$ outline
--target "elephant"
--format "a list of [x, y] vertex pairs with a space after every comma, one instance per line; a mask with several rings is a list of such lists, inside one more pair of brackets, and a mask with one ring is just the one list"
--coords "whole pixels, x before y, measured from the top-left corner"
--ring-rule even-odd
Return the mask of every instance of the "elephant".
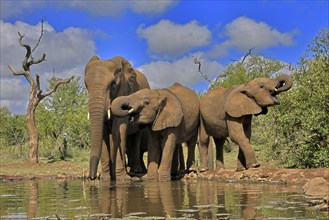
[[128, 118], [122, 118], [110, 117], [110, 104], [116, 97], [130, 94], [145, 88], [149, 88], [149, 84], [144, 74], [133, 68], [131, 64], [124, 58], [119, 56], [114, 57], [108, 60], [101, 60], [98, 56], [93, 56], [87, 64], [85, 68], [85, 75], [84, 80], [88, 93], [88, 115], [90, 120], [91, 146], [89, 179], [94, 180], [97, 176], [97, 168], [101, 157], [102, 165], [102, 173], [106, 175], [111, 167], [111, 179], [125, 179], [129, 178], [125, 165], [125, 161], [126, 139], [128, 134], [132, 134], [139, 132], [137, 126], [128, 126]]
[[287, 91], [291, 88], [293, 83], [292, 78], [288, 75], [284, 74], [273, 78], [256, 78], [248, 82], [228, 89], [220, 87], [215, 88], [206, 93], [200, 100], [200, 111], [201, 115], [200, 120], [199, 140], [200, 162], [199, 171], [203, 172], [208, 170], [208, 151], [209, 137], [212, 136], [216, 147], [216, 170], [220, 169], [224, 169], [223, 150], [223, 146], [226, 139], [228, 137], [239, 146], [238, 161], [236, 170], [240, 171], [251, 168], [255, 168], [260, 166], [256, 159], [255, 154], [250, 144], [252, 115], [267, 114], [268, 107], [280, 104], [277, 95], [282, 92]]
[[148, 149], [148, 157], [147, 178], [150, 180], [171, 181], [171, 171], [173, 156], [176, 146], [185, 142], [188, 144], [188, 157], [186, 167], [187, 170], [194, 166], [194, 151], [198, 134], [199, 116], [199, 99], [194, 91], [178, 83], [174, 83], [171, 87], [163, 89], [144, 89], [130, 95], [118, 97], [112, 102], [111, 109], [112, 114], [118, 117], [124, 117], [129, 115], [131, 121], [140, 125], [149, 127], [151, 131], [152, 142]]

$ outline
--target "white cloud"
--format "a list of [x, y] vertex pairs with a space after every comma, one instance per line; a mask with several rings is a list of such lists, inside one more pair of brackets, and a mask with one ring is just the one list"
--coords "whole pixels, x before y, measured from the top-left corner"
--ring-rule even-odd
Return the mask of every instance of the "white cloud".
[[131, 6], [133, 10], [134, 11], [138, 13], [153, 14], [160, 14], [167, 10], [170, 7], [174, 6], [178, 1], [170, 0], [155, 0], [151, 1], [147, 0], [135, 0], [137, 1], [133, 1], [132, 6]]
[[223, 42], [214, 46], [214, 47], [208, 54], [209, 56], [216, 57], [221, 57], [227, 55], [229, 49], [233, 48], [242, 51], [246, 51], [251, 48], [262, 49], [270, 47], [282, 45], [285, 46], [289, 46], [294, 43], [293, 38], [296, 33], [296, 29], [290, 32], [281, 33], [276, 29], [263, 22], [258, 22], [245, 16], [237, 18], [230, 23], [225, 26], [224, 36], [228, 39]]
[[171, 21], [167, 20], [161, 20], [160, 22], [154, 25], [144, 28], [144, 26], [140, 26], [137, 31], [139, 36], [146, 39], [148, 43], [149, 50], [154, 53], [172, 56], [178, 56], [190, 51], [195, 48], [207, 45], [211, 39], [211, 33], [206, 26], [200, 26], [197, 21], [194, 20], [184, 25], [176, 24]]
[[[107, 1], [97, 0], [84, 0], [56, 1], [30, 0], [19, 1], [11, 0], [13, 1], [6, 0], [8, 1], [0, 1], [1, 7], [0, 6], [1, 12], [1, 18], [5, 18], [15, 16], [22, 16], [27, 13], [31, 13], [35, 10], [45, 7], [48, 5], [53, 5], [60, 8], [73, 8], [81, 10], [86, 12], [91, 15], [96, 16], [104, 16], [117, 17], [121, 15], [124, 11], [129, 9], [137, 13], [152, 14], [150, 15], [161, 14], [169, 8], [175, 5], [178, 2], [174, 0], [155, 0], [151, 1], [147, 0], [111, 0]], [[19, 4], [19, 7], [16, 5]]]
[[22, 1], [15, 1], [4, 0], [0, 1], [0, 11], [1, 19], [14, 16], [24, 16], [24, 14], [31, 13], [32, 10], [35, 10], [41, 8], [45, 6], [45, 2], [43, 1], [38, 0]]
[[[204, 80], [201, 75], [198, 71], [198, 65], [195, 65], [193, 55], [187, 56], [173, 62], [161, 61], [157, 61], [142, 65], [138, 69], [144, 73], [147, 77], [150, 84], [151, 88], [163, 88], [171, 86], [173, 83], [178, 82], [182, 84], [190, 87], [194, 84], [203, 80]], [[219, 73], [223, 67], [218, 63], [214, 61], [206, 60], [201, 60], [202, 64], [202, 72], [210, 78]], [[197, 56], [200, 57], [200, 55]]]
[[[63, 78], [67, 78], [73, 75], [82, 77], [84, 72], [84, 68], [91, 56], [95, 54], [96, 48], [92, 36], [87, 30], [78, 28], [68, 28], [60, 32], [56, 32], [50, 24], [44, 22], [44, 34], [38, 47], [34, 53], [34, 58], [39, 59], [44, 52], [46, 55], [46, 60], [39, 64], [31, 66], [31, 72], [33, 75], [37, 73], [40, 75], [42, 91], [49, 87], [47, 80], [53, 76], [53, 69], [56, 77]], [[36, 25], [31, 25], [26, 23], [20, 22], [12, 24], [0, 21], [1, 30], [0, 34], [1, 46], [0, 44], [1, 54], [0, 70], [1, 78], [0, 84], [1, 88], [1, 106], [5, 105], [9, 107], [12, 112], [24, 112], [28, 98], [28, 90], [29, 86], [23, 76], [14, 76], [7, 67], [10, 65], [19, 71], [22, 70], [21, 64], [26, 52], [25, 48], [21, 47], [18, 42], [18, 38], [17, 31], [25, 35], [23, 42], [29, 44], [34, 47], [40, 35], [40, 23]], [[23, 110], [17, 108], [21, 106], [25, 106]], [[17, 92], [24, 95], [18, 96]]]

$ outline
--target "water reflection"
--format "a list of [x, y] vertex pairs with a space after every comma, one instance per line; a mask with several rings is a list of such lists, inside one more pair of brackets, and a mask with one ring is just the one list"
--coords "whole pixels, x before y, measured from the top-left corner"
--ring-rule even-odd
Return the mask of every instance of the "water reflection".
[[309, 209], [300, 192], [294, 187], [267, 185], [222, 183], [214, 181], [166, 182], [141, 182], [117, 183], [113, 185], [109, 182], [100, 182], [92, 183], [87, 181], [73, 180], [36, 180], [32, 181], [1, 182], [0, 201], [0, 219], [45, 219], [49, 218], [62, 219], [98, 219], [121, 218], [132, 216], [144, 218], [149, 217], [167, 218], [182, 217], [197, 219], [253, 219], [276, 218], [308, 218], [327, 219], [329, 214]]

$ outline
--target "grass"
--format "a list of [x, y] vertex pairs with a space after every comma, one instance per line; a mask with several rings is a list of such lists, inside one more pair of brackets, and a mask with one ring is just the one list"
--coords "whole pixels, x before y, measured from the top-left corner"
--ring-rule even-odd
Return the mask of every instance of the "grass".
[[[39, 164], [35, 165], [30, 164], [27, 159], [27, 153], [28, 151], [27, 146], [12, 146], [8, 147], [0, 147], [0, 175], [40, 175], [38, 174], [47, 175], [84, 175], [87, 171], [89, 167], [89, 159], [90, 149], [79, 149], [77, 148], [68, 150], [68, 157], [63, 160], [59, 159], [59, 153], [53, 153], [54, 149], [49, 150], [43, 149], [40, 152], [40, 159]], [[224, 152], [224, 163], [226, 168], [231, 169], [236, 169], [238, 150], [238, 145], [232, 145], [231, 152]], [[264, 168], [273, 168], [276, 164], [268, 159], [264, 150], [254, 147], [256, 155], [258, 160]], [[199, 154], [197, 146], [195, 151], [196, 157], [196, 165], [200, 165]], [[147, 154], [144, 154], [144, 160], [146, 164], [147, 159]], [[187, 155], [187, 150], [184, 146], [184, 155]], [[52, 159], [48, 159], [50, 154], [53, 154]]]

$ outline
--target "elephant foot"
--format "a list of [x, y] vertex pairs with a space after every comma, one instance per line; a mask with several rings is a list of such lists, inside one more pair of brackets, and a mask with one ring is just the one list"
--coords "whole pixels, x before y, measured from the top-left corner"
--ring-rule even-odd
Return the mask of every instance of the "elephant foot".
[[116, 175], [115, 181], [121, 181], [119, 182], [124, 181], [131, 181], [131, 177], [127, 174], [120, 174], [122, 175], [118, 174], [120, 175]]
[[256, 168], [260, 167], [260, 163], [256, 162], [254, 163], [253, 163], [249, 165], [247, 163], [246, 169], [252, 168]]
[[234, 170], [237, 172], [241, 172], [245, 170], [247, 170], [243, 167], [238, 167]]
[[[197, 173], [198, 170], [197, 169], [193, 164], [191, 167], [190, 166], [186, 172], [188, 173], [192, 173], [191, 172]], [[200, 170], [200, 172], [201, 172], [201, 171]]]
[[162, 182], [166, 182], [171, 180], [171, 177], [170, 172], [161, 172], [160, 170], [159, 175], [159, 181]]
[[150, 181], [158, 181], [158, 177], [157, 173], [147, 173], [147, 180]]
[[100, 175], [100, 179], [103, 180], [110, 180], [110, 175], [109, 171], [102, 171]]
[[208, 171], [208, 168], [203, 167], [199, 167], [199, 172], [202, 173]]

